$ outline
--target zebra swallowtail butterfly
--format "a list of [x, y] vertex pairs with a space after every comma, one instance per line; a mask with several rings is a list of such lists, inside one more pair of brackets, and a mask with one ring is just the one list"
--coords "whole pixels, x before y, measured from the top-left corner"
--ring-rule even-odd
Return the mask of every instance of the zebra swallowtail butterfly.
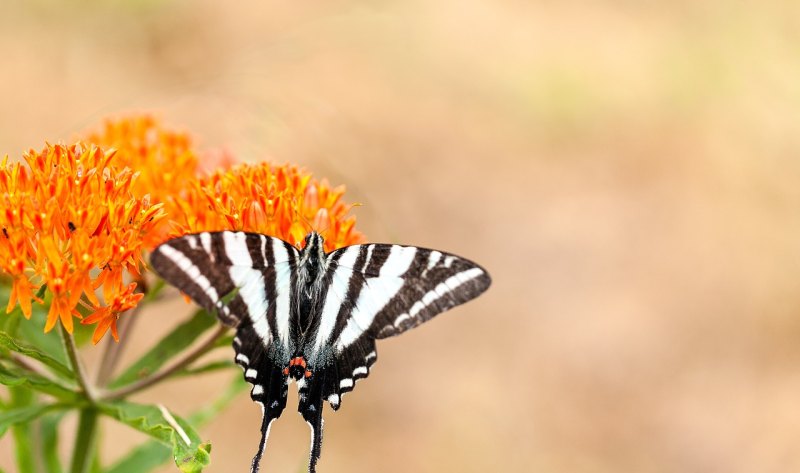
[[475, 263], [448, 253], [415, 247], [386, 244], [367, 244], [344, 247], [326, 254], [323, 249], [323, 238], [316, 232], [308, 233], [302, 251], [282, 240], [261, 234], [225, 231], [187, 235], [167, 241], [153, 251], [150, 261], [157, 272], [207, 310], [218, 315], [222, 323], [237, 328], [233, 343], [236, 363], [243, 367], [245, 379], [252, 384], [251, 399], [262, 406], [261, 440], [250, 471], [257, 473], [272, 422], [280, 416], [286, 404], [289, 382], [295, 380], [299, 391], [299, 411], [311, 429], [309, 472], [314, 473], [322, 445], [323, 404], [326, 400], [335, 411], [340, 407], [343, 395], [353, 389], [357, 380], [367, 377], [377, 358], [374, 340], [399, 334], [428, 320], [446, 310], [475, 298], [489, 287], [491, 280], [486, 271]]

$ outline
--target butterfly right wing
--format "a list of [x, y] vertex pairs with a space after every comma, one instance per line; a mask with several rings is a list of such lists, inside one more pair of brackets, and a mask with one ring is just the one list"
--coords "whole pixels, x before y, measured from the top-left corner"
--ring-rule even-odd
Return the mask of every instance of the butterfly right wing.
[[288, 363], [292, 347], [289, 332], [291, 278], [298, 259], [298, 250], [282, 240], [260, 234], [224, 231], [193, 234], [169, 240], [155, 249], [150, 258], [151, 265], [163, 278], [188, 295], [202, 307], [212, 313], [216, 313], [223, 324], [236, 327], [234, 342], [236, 363], [242, 367], [246, 381], [252, 384], [251, 398], [263, 407], [263, 415], [261, 428], [262, 438], [253, 461], [252, 471], [257, 473], [271, 424], [282, 412], [286, 403], [288, 381], [281, 369]]
[[376, 360], [375, 339], [397, 335], [430, 319], [442, 312], [475, 298], [486, 290], [492, 282], [488, 273], [476, 263], [452, 254], [418, 247], [384, 244], [365, 244], [341, 248], [327, 255], [331, 277], [311, 359], [331, 360], [323, 393], [334, 409], [338, 409], [343, 394], [352, 390], [357, 380], [368, 376], [371, 366]]

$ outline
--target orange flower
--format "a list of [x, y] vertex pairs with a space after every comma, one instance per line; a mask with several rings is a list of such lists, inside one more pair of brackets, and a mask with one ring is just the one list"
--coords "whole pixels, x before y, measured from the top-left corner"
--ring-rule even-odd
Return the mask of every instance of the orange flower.
[[50, 331], [59, 320], [67, 331], [73, 332], [73, 317], [82, 318], [76, 306], [94, 307], [95, 312], [103, 310], [94, 291], [101, 287], [107, 307], [122, 307], [138, 298], [124, 298], [126, 293], [122, 283], [124, 273], [139, 278], [144, 244], [164, 216], [161, 204], [151, 204], [149, 199], [136, 197], [133, 191], [136, 176], [130, 169], [113, 166], [113, 155], [95, 147], [77, 144], [72, 146], [49, 145], [39, 152], [32, 150], [24, 155], [25, 163], [0, 163], [0, 196], [4, 209], [0, 214], [0, 224], [3, 234], [0, 238], [0, 270], [12, 277], [14, 282], [7, 310], [11, 312], [18, 302], [26, 318], [31, 316], [31, 300], [37, 300], [33, 293], [44, 285], [50, 305], [44, 331]]
[[[91, 131], [84, 134], [83, 139], [103, 148], [113, 148], [116, 152], [113, 163], [116, 168], [128, 167], [139, 174], [131, 189], [134, 194], [142, 197], [149, 196], [151, 202], [165, 204], [165, 213], [172, 214], [177, 210], [171, 207], [175, 199], [180, 199], [185, 193], [190, 181], [196, 179], [199, 168], [199, 162], [190, 135], [164, 127], [153, 115], [134, 115], [114, 120], [110, 119], [105, 121], [101, 130]], [[146, 236], [145, 246], [149, 248], [162, 241], [169, 230], [166, 219]]]
[[82, 323], [87, 324], [97, 323], [92, 339], [93, 343], [97, 344], [110, 327], [112, 335], [115, 341], [119, 341], [116, 322], [121, 314], [137, 306], [140, 300], [144, 297], [143, 293], [135, 293], [136, 283], [131, 283], [122, 291], [118, 290], [112, 302], [104, 307], [99, 309], [82, 321]]
[[200, 179], [192, 184], [185, 197], [173, 200], [177, 213], [169, 216], [176, 226], [170, 237], [203, 231], [238, 230], [256, 232], [278, 237], [298, 246], [302, 243], [304, 237], [312, 228], [324, 234], [326, 251], [364, 241], [364, 235], [354, 229], [355, 217], [347, 214], [352, 206], [341, 201], [344, 190], [343, 186], [332, 188], [325, 180], [317, 181], [309, 174], [291, 165], [273, 166], [267, 163], [254, 164], [241, 164]]

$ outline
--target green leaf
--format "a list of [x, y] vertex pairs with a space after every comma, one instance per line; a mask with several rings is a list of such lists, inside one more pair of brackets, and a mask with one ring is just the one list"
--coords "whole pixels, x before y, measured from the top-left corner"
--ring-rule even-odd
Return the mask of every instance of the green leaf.
[[137, 381], [154, 373], [170, 359], [191, 345], [203, 333], [217, 323], [214, 316], [204, 311], [198, 311], [187, 321], [181, 324], [159, 341], [144, 355], [113, 381], [109, 384], [108, 388], [115, 389]]
[[223, 347], [231, 347], [233, 342], [234, 336], [233, 334], [229, 334], [231, 335], [226, 335], [221, 337], [216, 340], [214, 344], [214, 348]]
[[98, 404], [101, 412], [146, 434], [172, 448], [172, 456], [179, 469], [186, 473], [200, 472], [210, 461], [210, 443], [204, 443], [188, 422], [169, 412], [163, 406], [143, 405], [120, 401]]
[[66, 406], [62, 404], [51, 404], [47, 405], [39, 404], [35, 404], [27, 406], [14, 408], [3, 411], [0, 415], [0, 436], [1, 438], [10, 427], [17, 424], [29, 422], [51, 411], [55, 410], [64, 409]]
[[7, 333], [0, 331], [0, 347], [22, 354], [41, 362], [49, 368], [56, 374], [67, 379], [74, 379], [73, 372], [63, 364], [51, 356], [41, 351], [36, 348], [27, 346], [20, 344]]
[[62, 473], [61, 464], [58, 453], [58, 425], [63, 417], [63, 412], [57, 412], [42, 416], [39, 424], [41, 456], [46, 473]]
[[[48, 307], [34, 302], [30, 320], [25, 319], [18, 304], [12, 312], [5, 317], [0, 317], [0, 320], [5, 319], [0, 329], [16, 339], [23, 341], [28, 345], [35, 347], [40, 351], [49, 355], [65, 366], [66, 358], [58, 331], [52, 331], [44, 334], [44, 327], [46, 322]], [[0, 286], [0, 301], [7, 301], [10, 294], [10, 287]]]
[[68, 388], [56, 383], [52, 380], [48, 379], [29, 371], [19, 369], [15, 367], [7, 366], [0, 364], [0, 384], [12, 387], [17, 387], [36, 390], [53, 396], [68, 403], [74, 403], [78, 398], [77, 394]]
[[11, 427], [15, 447], [14, 451], [17, 469], [21, 473], [33, 473], [35, 468], [31, 427], [27, 417], [35, 418], [36, 414], [35, 395], [31, 390], [15, 387], [9, 387], [10, 395], [11, 409], [1, 414], [6, 418], [7, 425], [0, 427], [0, 438], [7, 429]]
[[[170, 449], [161, 443], [154, 441], [149, 441], [136, 448], [110, 468], [106, 473], [145, 473], [154, 469], [167, 461], [171, 458]], [[226, 390], [215, 402], [191, 415], [188, 420], [192, 425], [201, 426], [209, 421], [229, 405], [235, 398], [239, 394], [247, 389], [249, 385], [242, 379], [242, 375], [238, 373]]]

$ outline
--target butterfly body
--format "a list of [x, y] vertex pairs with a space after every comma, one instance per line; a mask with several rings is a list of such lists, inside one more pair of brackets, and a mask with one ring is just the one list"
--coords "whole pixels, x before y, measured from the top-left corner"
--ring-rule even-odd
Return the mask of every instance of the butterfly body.
[[227, 324], [236, 328], [234, 340], [235, 360], [243, 368], [245, 379], [252, 384], [251, 398], [263, 407], [262, 438], [250, 471], [257, 472], [271, 424], [285, 409], [289, 383], [293, 380], [297, 383], [300, 400], [298, 410], [311, 428], [311, 447], [309, 471], [314, 473], [321, 449], [323, 403], [328, 402], [335, 411], [340, 407], [344, 394], [354, 389], [357, 380], [367, 377], [377, 358], [374, 340], [399, 334], [450, 308], [474, 298], [488, 288], [491, 280], [483, 268], [465, 259], [447, 253], [410, 246], [379, 244], [355, 245], [324, 253], [322, 236], [315, 232], [308, 233], [301, 251], [279, 239], [260, 234], [237, 232], [206, 232], [173, 239], [156, 248], [151, 256], [151, 263], [157, 272]]

